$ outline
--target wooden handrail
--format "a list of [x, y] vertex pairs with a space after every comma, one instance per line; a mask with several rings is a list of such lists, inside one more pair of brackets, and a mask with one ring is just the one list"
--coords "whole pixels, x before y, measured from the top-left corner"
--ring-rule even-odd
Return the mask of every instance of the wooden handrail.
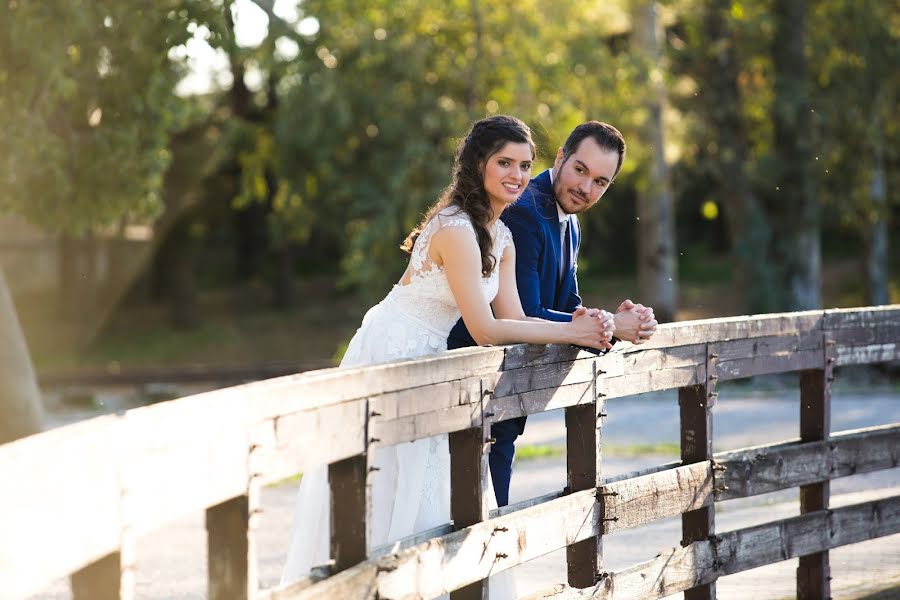
[[[703, 433], [718, 381], [797, 370], [821, 386], [809, 392], [826, 399], [833, 366], [900, 360], [900, 306], [725, 318], [663, 325], [651, 343], [641, 346], [623, 345], [603, 357], [561, 346], [517, 346], [460, 350], [433, 357], [354, 369], [328, 369], [227, 388], [74, 424], [0, 446], [0, 473], [7, 485], [0, 497], [0, 598], [24, 598], [59, 577], [72, 573], [75, 598], [128, 596], [134, 539], [184, 514], [206, 509], [210, 543], [211, 598], [312, 598], [357, 585], [391, 594], [437, 594], [455, 590], [454, 599], [480, 592], [480, 578], [558, 548], [569, 547], [570, 582], [595, 581], [602, 571], [602, 533], [685, 511], [686, 550], [710, 542], [713, 501], [787, 487], [819, 485], [844, 474], [899, 465], [900, 430], [893, 426], [801, 443], [774, 445], [713, 456], [695, 449], [709, 448], [709, 433]], [[259, 487], [324, 463], [332, 464], [332, 484], [356, 490], [369, 449], [444, 433], [454, 435], [453, 476], [461, 482], [484, 470], [485, 435], [493, 421], [565, 408], [570, 432], [593, 443], [570, 454], [570, 494], [490, 519], [480, 494], [463, 495], [458, 483], [453, 499], [458, 531], [361, 563], [358, 548], [365, 515], [358, 497], [342, 509], [359, 517], [334, 534], [341, 549], [331, 577], [297, 591], [257, 591], [252, 539]], [[682, 389], [682, 465], [650, 475], [604, 484], [599, 454], [604, 400], [664, 389]], [[465, 551], [499, 524], [529, 536], [530, 543], [494, 553], [506, 555], [487, 564]], [[758, 455], [825, 465], [801, 477], [773, 474]], [[433, 565], [444, 565], [441, 577], [404, 577], [422, 552], [436, 552]], [[667, 498], [664, 507], [633, 509], [651, 489]], [[897, 529], [895, 512], [872, 535]], [[714, 576], [691, 580], [714, 595]], [[622, 501], [626, 492], [637, 495], [623, 518]], [[622, 497], [597, 496], [604, 489], [616, 490]], [[687, 451], [685, 430], [694, 449]], [[702, 535], [697, 523], [711, 527]]]

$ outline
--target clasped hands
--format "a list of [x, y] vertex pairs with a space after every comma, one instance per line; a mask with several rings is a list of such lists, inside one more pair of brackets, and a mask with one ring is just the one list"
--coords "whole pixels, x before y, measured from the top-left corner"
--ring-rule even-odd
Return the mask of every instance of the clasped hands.
[[573, 314], [573, 320], [589, 318], [598, 320], [600, 327], [599, 335], [600, 339], [599, 347], [607, 350], [612, 348], [612, 338], [614, 334], [619, 338], [637, 345], [644, 343], [655, 333], [658, 323], [651, 307], [637, 304], [626, 298], [619, 306], [614, 314], [601, 309], [590, 309], [580, 306]]

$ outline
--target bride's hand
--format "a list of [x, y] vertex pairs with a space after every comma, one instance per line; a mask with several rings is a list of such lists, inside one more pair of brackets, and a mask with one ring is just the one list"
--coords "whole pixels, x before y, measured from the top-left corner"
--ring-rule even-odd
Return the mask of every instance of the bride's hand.
[[610, 341], [615, 330], [614, 316], [608, 312], [603, 310], [580, 307], [573, 314], [573, 318], [569, 326], [573, 339], [571, 343], [598, 349], [608, 349], [612, 347]]

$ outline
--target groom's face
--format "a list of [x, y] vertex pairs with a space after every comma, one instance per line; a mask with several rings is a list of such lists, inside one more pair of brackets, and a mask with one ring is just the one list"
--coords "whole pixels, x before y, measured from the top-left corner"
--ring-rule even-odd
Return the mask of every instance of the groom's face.
[[607, 190], [615, 174], [618, 163], [618, 151], [601, 148], [593, 138], [588, 137], [581, 141], [577, 148], [568, 157], [564, 156], [563, 149], [559, 148], [553, 169], [554, 182], [553, 186], [556, 200], [565, 213], [572, 214], [584, 212], [596, 203]]

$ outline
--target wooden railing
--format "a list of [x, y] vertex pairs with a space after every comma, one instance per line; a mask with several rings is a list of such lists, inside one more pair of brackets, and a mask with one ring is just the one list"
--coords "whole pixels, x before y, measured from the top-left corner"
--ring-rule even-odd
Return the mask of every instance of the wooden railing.
[[[75, 600], [133, 597], [134, 541], [146, 532], [193, 511], [206, 510], [210, 600], [321, 598], [429, 598], [451, 591], [453, 599], [482, 598], [485, 577], [566, 547], [569, 583], [533, 597], [578, 598], [656, 598], [689, 589], [688, 598], [713, 598], [718, 577], [799, 556], [798, 598], [829, 597], [828, 549], [900, 532], [900, 496], [830, 510], [829, 480], [900, 465], [900, 424], [830, 435], [830, 387], [835, 366], [900, 360], [900, 306], [717, 319], [664, 325], [648, 345], [620, 348], [600, 358], [567, 347], [517, 346], [456, 351], [437, 357], [357, 369], [331, 369], [233, 387], [59, 428], [0, 447], [0, 598], [20, 599], [69, 574]], [[452, 525], [365, 556], [367, 453], [370, 449], [446, 433], [450, 436]], [[312, 578], [270, 590], [258, 590], [254, 538], [261, 486], [328, 462], [332, 499], [332, 565]], [[566, 410], [568, 481], [565, 491], [490, 512], [485, 501], [485, 472], [491, 422], [557, 409]], [[717, 381], [798, 370], [801, 390], [799, 440], [713, 455], [711, 419]], [[610, 398], [678, 388], [681, 420], [681, 461], [604, 481], [601, 460], [604, 401]], [[613, 574], [603, 571], [602, 535], [682, 514], [683, 543], [649, 562]], [[720, 535], [714, 531], [714, 502], [800, 486], [802, 515]]]

